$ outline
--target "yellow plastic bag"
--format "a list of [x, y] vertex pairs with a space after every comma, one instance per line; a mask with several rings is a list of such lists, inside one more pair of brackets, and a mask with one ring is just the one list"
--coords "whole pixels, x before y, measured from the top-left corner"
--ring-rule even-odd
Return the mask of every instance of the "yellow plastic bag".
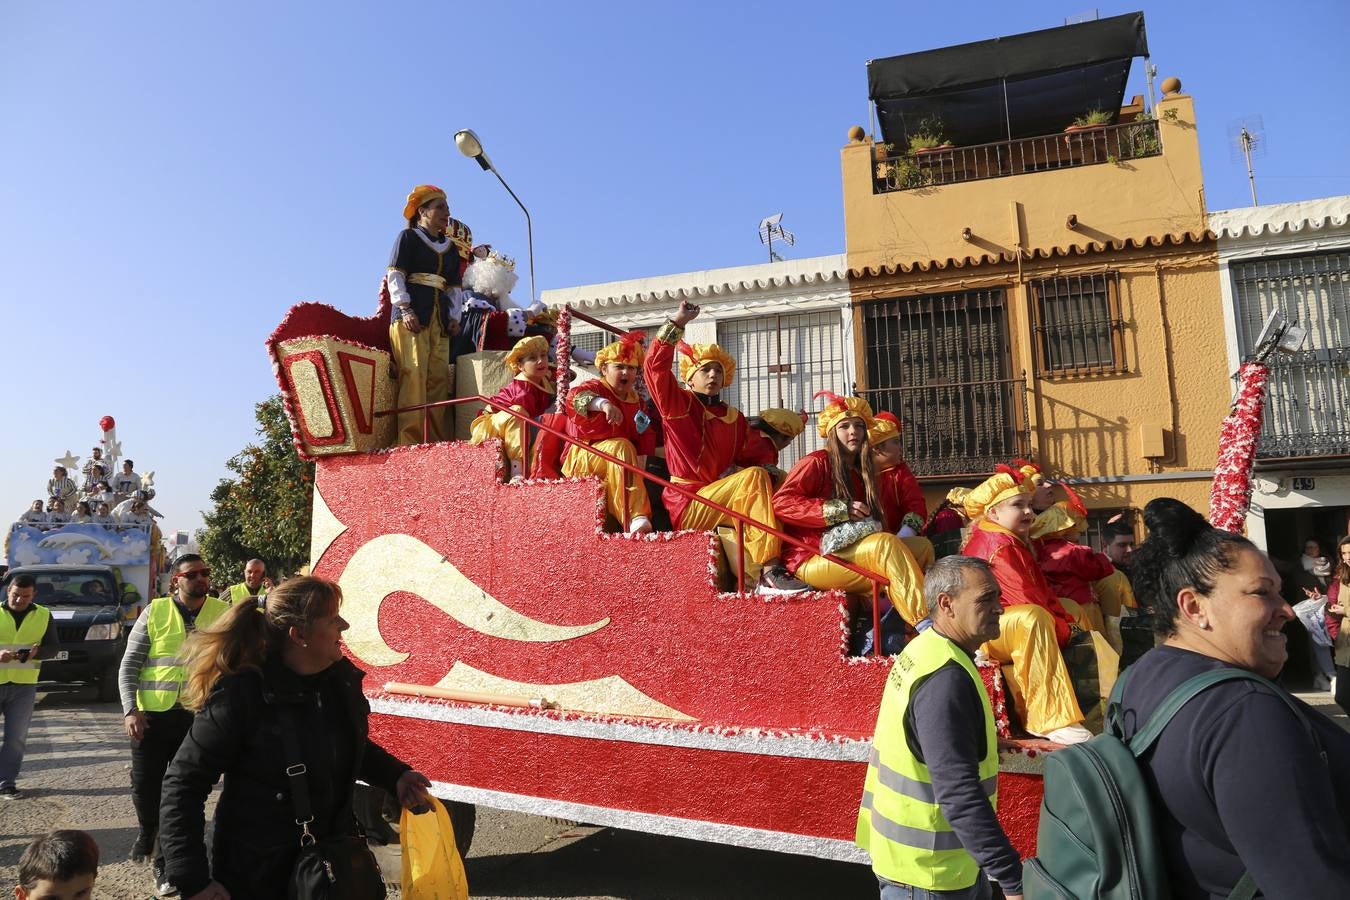
[[402, 852], [402, 877], [401, 896], [406, 900], [468, 900], [469, 894], [466, 872], [455, 841], [452, 823], [444, 806], [433, 797], [431, 810], [417, 816], [404, 808], [400, 818], [400, 840]]

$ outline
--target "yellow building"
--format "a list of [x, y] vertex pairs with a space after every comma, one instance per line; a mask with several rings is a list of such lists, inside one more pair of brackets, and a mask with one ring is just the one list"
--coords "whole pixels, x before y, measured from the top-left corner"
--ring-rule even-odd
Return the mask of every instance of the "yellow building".
[[[1099, 516], [1170, 495], [1206, 512], [1219, 428], [1231, 397], [1215, 239], [1208, 231], [1194, 105], [1174, 77], [1162, 82], [1163, 98], [1148, 112], [1141, 97], [1123, 102], [1131, 61], [1147, 54], [1141, 13], [1061, 28], [869, 62], [869, 82], [880, 135], [855, 127], [841, 153], [847, 253], [857, 348], [858, 391], [878, 410], [889, 409], [903, 420], [909, 461], [934, 501], [952, 484], [976, 482], [996, 464], [1020, 456], [1038, 460], [1049, 473], [1070, 479]], [[1071, 129], [1073, 120], [1095, 110], [1091, 125]]]

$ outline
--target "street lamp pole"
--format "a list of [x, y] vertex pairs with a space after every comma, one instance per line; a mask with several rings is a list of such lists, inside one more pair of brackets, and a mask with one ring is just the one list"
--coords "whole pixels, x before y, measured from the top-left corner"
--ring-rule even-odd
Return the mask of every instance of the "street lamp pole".
[[535, 288], [533, 246], [532, 235], [532, 220], [528, 210], [488, 158], [477, 135], [470, 129], [457, 131], [454, 137], [455, 143], [462, 154], [475, 160], [483, 170], [492, 172], [524, 213], [526, 219], [530, 277], [531, 305], [536, 301]]

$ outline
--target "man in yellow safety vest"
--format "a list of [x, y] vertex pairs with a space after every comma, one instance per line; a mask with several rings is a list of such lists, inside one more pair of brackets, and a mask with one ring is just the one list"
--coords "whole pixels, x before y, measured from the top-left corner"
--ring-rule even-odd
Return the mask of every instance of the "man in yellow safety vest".
[[[132, 629], [119, 673], [119, 687], [126, 731], [132, 742], [132, 795], [140, 829], [131, 850], [131, 860], [142, 863], [155, 849], [163, 776], [191, 725], [193, 715], [179, 704], [179, 694], [186, 680], [182, 643], [194, 629], [207, 627], [230, 608], [227, 602], [208, 596], [210, 571], [198, 554], [184, 554], [175, 563], [173, 595], [154, 599], [143, 611]], [[155, 851], [155, 877], [162, 894], [170, 886], [163, 882], [163, 857]]]
[[264, 562], [260, 559], [255, 558], [249, 560], [244, 567], [244, 580], [240, 583], [232, 585], [220, 594], [220, 599], [231, 605], [235, 604], [243, 600], [248, 599], [255, 603], [273, 586], [271, 581], [267, 576]]
[[945, 898], [984, 900], [992, 895], [990, 879], [997, 881], [1008, 900], [1022, 900], [1022, 868], [1019, 856], [997, 820], [998, 746], [992, 707], [974, 663], [976, 649], [999, 634], [1000, 590], [986, 562], [975, 557], [949, 556], [937, 561], [925, 574], [924, 595], [932, 626], [919, 634], [894, 661], [883, 695], [858, 818], [856, 842], [870, 853], [882, 900]]
[[25, 752], [27, 735], [33, 714], [41, 658], [51, 655], [59, 645], [49, 610], [33, 602], [36, 591], [35, 577], [29, 574], [17, 574], [10, 580], [4, 602], [0, 607], [0, 718], [3, 722], [3, 738], [0, 742], [0, 800], [15, 799], [21, 795], [16, 783]]

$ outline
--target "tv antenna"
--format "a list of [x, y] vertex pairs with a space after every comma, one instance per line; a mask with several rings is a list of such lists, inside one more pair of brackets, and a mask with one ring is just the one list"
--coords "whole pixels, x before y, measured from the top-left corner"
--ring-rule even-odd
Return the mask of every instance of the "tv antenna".
[[795, 235], [781, 226], [781, 222], [783, 215], [781, 212], [763, 219], [759, 225], [758, 231], [760, 242], [768, 247], [769, 262], [783, 261], [782, 257], [777, 254], [773, 248], [773, 242], [775, 238], [790, 246], [795, 246]]
[[1241, 154], [1246, 166], [1251, 192], [1253, 206], [1259, 205], [1257, 197], [1252, 158], [1263, 156], [1265, 148], [1265, 135], [1261, 115], [1243, 117], [1229, 124], [1230, 155], [1236, 162], [1237, 154]]

